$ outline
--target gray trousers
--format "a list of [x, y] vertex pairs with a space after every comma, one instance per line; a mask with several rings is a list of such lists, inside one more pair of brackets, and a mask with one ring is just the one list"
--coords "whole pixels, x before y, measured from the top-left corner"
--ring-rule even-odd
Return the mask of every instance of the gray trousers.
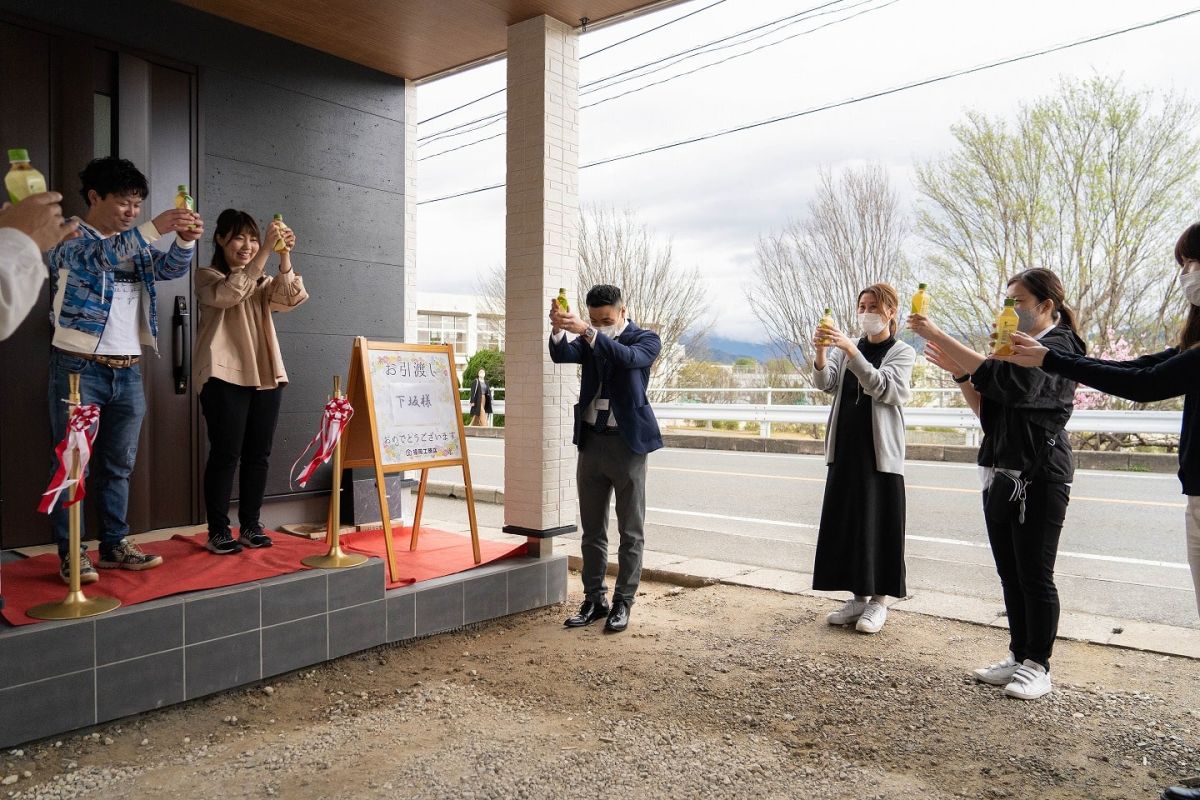
[[608, 560], [608, 542], [607, 535], [610, 499], [615, 490], [617, 523], [620, 539], [617, 577], [613, 599], [621, 598], [632, 606], [639, 585], [644, 541], [646, 454], [634, 454], [619, 435], [601, 435], [585, 429], [577, 460], [577, 483], [582, 531], [582, 578], [586, 600], [603, 603], [607, 592], [605, 582]]

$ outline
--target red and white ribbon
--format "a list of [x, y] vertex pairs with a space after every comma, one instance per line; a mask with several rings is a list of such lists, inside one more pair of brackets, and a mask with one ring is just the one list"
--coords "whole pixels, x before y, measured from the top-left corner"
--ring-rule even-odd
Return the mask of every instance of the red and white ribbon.
[[[343, 396], [330, 399], [324, 408], [319, 432], [310, 442], [289, 471], [289, 478], [301, 487], [305, 487], [308, 481], [319, 466], [330, 460], [343, 432], [353, 415], [354, 411], [347, 398]], [[300, 464], [315, 446], [316, 452], [298, 478], [292, 478]]]
[[[73, 406], [68, 419], [66, 435], [56, 448], [58, 468], [42, 498], [38, 508], [41, 513], [50, 513], [64, 491], [68, 491], [73, 485], [77, 485], [73, 500], [69, 494], [63, 502], [64, 509], [85, 498], [85, 472], [91, 456], [92, 446], [98, 430], [100, 414], [100, 407], [94, 404]], [[70, 478], [77, 462], [79, 480]]]

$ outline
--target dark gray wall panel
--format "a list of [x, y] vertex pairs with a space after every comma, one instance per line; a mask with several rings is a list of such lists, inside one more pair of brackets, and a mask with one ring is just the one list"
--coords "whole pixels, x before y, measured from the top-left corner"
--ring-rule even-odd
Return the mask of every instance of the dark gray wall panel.
[[403, 259], [403, 196], [343, 183], [338, 180], [303, 175], [209, 154], [205, 159], [200, 210], [214, 223], [221, 209], [232, 207], [247, 211], [260, 220], [270, 220], [274, 213], [281, 212], [297, 234], [297, 252], [370, 262], [400, 264]]
[[[403, 268], [394, 265], [347, 261], [300, 253], [293, 256], [294, 268], [303, 278], [311, 300], [291, 312], [275, 313], [274, 320], [281, 342], [292, 332], [304, 332], [326, 335], [363, 336], [376, 339], [399, 339], [403, 312]], [[273, 273], [276, 269], [273, 264], [268, 270]]]
[[[403, 152], [404, 123], [347, 108], [336, 103], [279, 88], [217, 69], [203, 71], [204, 97], [208, 109], [206, 153], [308, 175], [337, 176], [345, 183], [396, 193], [403, 193], [403, 162], [396, 157]], [[269, 121], [270, 133], [263, 134], [264, 121]]]

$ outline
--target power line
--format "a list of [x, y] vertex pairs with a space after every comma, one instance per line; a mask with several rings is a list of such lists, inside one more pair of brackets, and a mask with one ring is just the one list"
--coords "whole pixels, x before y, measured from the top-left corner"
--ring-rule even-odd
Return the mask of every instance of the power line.
[[717, 61], [702, 65], [687, 71], [622, 92], [582, 106], [580, 110], [590, 108], [614, 100], [697, 73], [711, 67], [717, 66], [783, 43], [850, 20], [860, 16], [881, 10], [901, 0], [889, 0], [881, 5], [861, 11], [846, 17], [828, 22], [813, 28], [790, 35], [779, 40], [761, 45], [748, 51], [731, 55]]
[[[1062, 51], [1175, 21], [1200, 13], [1200, 7], [1191, 10], [1117, 30], [968, 68], [962, 69], [895, 87], [731, 128], [704, 134], [634, 152], [611, 157], [582, 165], [580, 169], [595, 167], [717, 138], [871, 100], [905, 91], [930, 85]], [[504, 187], [504, 182], [422, 201], [418, 205], [434, 203]]]
[[484, 142], [498, 138], [505, 135], [507, 131], [500, 131], [500, 132], [441, 151], [425, 156], [418, 158], [417, 161], [420, 162], [439, 157], [453, 152], [480, 144]]
[[424, 124], [468, 107], [474, 104], [493, 97], [506, 91], [506, 86], [502, 88], [469, 101], [444, 112], [434, 115], [423, 120], [419, 120], [417, 124]]
[[649, 67], [660, 64], [665, 61], [716, 45], [727, 42], [732, 39], [790, 21], [798, 22], [808, 15], [826, 8], [843, 3], [846, 0], [830, 0], [830, 1], [796, 13], [699, 45], [685, 49], [677, 53], [659, 58], [641, 65], [629, 68], [607, 76], [579, 85], [581, 91], [600, 83]]
[[[700, 13], [727, 1], [725, 0], [717, 0], [713, 3], [630, 37], [612, 44], [581, 57], [581, 60], [621, 45], [652, 32], [659, 30], [682, 20]], [[418, 124], [424, 124], [455, 112], [502, 93], [507, 89], [502, 88], [466, 102], [456, 107], [419, 121]]]
[[[581, 106], [580, 110], [591, 108], [644, 90], [670, 82], [678, 78], [689, 76], [710, 67], [716, 66], [759, 51], [852, 19], [865, 14], [880, 10], [901, 0], [890, 0], [885, 3], [783, 38], [725, 58], [661, 80], [657, 81]], [[491, 126], [501, 120], [505, 115], [501, 112], [490, 117], [479, 120], [480, 124], [452, 133], [447, 133], [430, 139], [426, 144], [478, 131]], [[499, 132], [419, 158], [418, 161], [424, 161], [474, 146], [501, 137], [505, 132]], [[873, 1], [864, 0], [843, 10], [849, 10]], [[776, 33], [781, 28], [769, 33]]]
[[[678, 59], [677, 64], [689, 58], [715, 51], [705, 49], [728, 42], [731, 40], [775, 26], [780, 25], [775, 31], [769, 31], [761, 35], [768, 35], [792, 24], [797, 24], [810, 16], [822, 16], [817, 11], [846, 2], [846, 0], [832, 0], [802, 11], [787, 15], [757, 26], [699, 45], [694, 46], [664, 57], [602, 77], [581, 86], [581, 94], [587, 94], [608, 87], [596, 86], [596, 84], [604, 83], [659, 64], [672, 59]], [[418, 138], [418, 142], [428, 143], [443, 138], [452, 138], [448, 134], [456, 135], [474, 131], [492, 124], [505, 116], [505, 112], [501, 111], [490, 115], [458, 124]], [[651, 70], [641, 75], [634, 75], [624, 80], [647, 76], [675, 64], [665, 64], [657, 70]], [[470, 130], [461, 130], [485, 121], [489, 124], [470, 128]], [[499, 90], [478, 100], [494, 96], [504, 90]], [[469, 103], [452, 110], [453, 112], [470, 104]], [[734, 46], [747, 42], [738, 42], [727, 46]], [[694, 13], [704, 10], [712, 6], [707, 6]], [[622, 81], [614, 81], [613, 85]], [[835, 13], [828, 11], [823, 14]], [[752, 37], [749, 41], [759, 37]], [[430, 120], [437, 118], [431, 116]]]
[[718, 0], [708, 5], [652, 28], [611, 44], [582, 56], [581, 60], [608, 50], [661, 29], [670, 25], [719, 5], [727, 0]]

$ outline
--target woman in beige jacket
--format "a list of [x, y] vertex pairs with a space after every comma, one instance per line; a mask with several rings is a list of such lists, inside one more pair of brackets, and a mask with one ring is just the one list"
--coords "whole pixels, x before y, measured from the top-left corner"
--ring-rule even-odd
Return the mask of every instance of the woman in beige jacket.
[[[272, 222], [260, 247], [260, 230], [252, 215], [229, 208], [218, 217], [212, 266], [195, 271], [196, 297], [201, 311], [193, 368], [193, 385], [199, 388], [210, 448], [204, 475], [204, 492], [208, 529], [208, 550], [221, 555], [238, 553], [245, 547], [266, 547], [272, 545], [260, 521], [271, 447], [287, 377], [278, 344], [271, 312], [292, 310], [309, 299], [301, 279], [293, 270], [290, 256], [296, 236], [280, 222]], [[239, 536], [235, 542], [230, 531], [228, 514], [234, 475], [239, 463]], [[279, 241], [286, 245], [279, 253], [278, 273], [265, 275], [266, 264]]]

